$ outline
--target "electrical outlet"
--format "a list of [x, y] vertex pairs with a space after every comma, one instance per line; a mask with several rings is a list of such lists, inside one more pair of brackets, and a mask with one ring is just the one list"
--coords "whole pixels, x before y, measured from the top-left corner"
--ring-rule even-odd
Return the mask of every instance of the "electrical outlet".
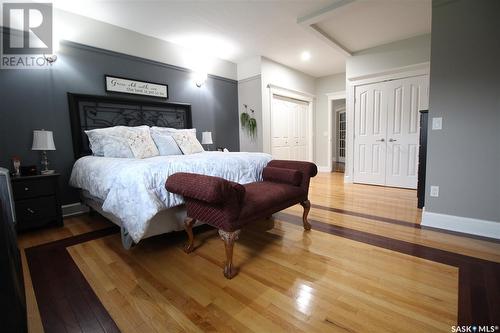
[[441, 130], [442, 128], [442, 117], [436, 117], [432, 118], [432, 130]]
[[439, 197], [439, 186], [430, 186], [430, 196], [433, 197]]

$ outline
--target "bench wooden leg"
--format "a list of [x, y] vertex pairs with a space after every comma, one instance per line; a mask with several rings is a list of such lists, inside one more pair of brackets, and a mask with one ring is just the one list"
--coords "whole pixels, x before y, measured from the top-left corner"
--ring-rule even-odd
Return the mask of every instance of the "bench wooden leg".
[[186, 232], [188, 236], [188, 242], [185, 244], [184, 249], [185, 252], [188, 253], [192, 252], [194, 248], [194, 237], [192, 228], [196, 220], [192, 218], [188, 217], [186, 217], [184, 221], [184, 225]]
[[307, 200], [301, 203], [300, 203], [304, 210], [303, 213], [303, 226], [305, 230], [309, 230], [311, 229], [311, 225], [308, 221], [307, 217], [310, 210], [311, 205], [309, 200]]
[[226, 259], [224, 267], [224, 275], [227, 279], [231, 279], [236, 276], [238, 272], [237, 268], [233, 267], [233, 250], [235, 241], [237, 240], [240, 232], [240, 229], [232, 232], [227, 232], [223, 230], [219, 229], [219, 234], [221, 238], [224, 242], [225, 246]]

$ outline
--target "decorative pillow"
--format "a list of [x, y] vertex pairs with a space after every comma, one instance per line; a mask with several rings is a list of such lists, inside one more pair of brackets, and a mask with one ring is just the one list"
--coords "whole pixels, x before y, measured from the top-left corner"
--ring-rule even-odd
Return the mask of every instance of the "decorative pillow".
[[139, 159], [157, 156], [159, 155], [159, 151], [150, 135], [149, 127], [145, 125], [144, 126], [132, 127], [120, 127], [120, 136], [125, 137], [128, 141], [131, 150], [135, 158], [139, 158]]
[[164, 156], [173, 155], [182, 155], [182, 152], [173, 138], [171, 133], [167, 133], [160, 128], [156, 127], [151, 127], [150, 132], [151, 136], [157, 147], [160, 155]]
[[172, 136], [181, 150], [185, 155], [197, 153], [204, 151], [203, 147], [197, 139], [195, 134], [191, 132], [187, 131], [180, 131], [172, 134]]

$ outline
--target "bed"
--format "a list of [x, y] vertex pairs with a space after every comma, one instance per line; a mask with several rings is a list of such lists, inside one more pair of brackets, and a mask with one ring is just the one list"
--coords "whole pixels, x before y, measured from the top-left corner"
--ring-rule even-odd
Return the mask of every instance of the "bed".
[[70, 179], [70, 185], [80, 190], [82, 202], [121, 227], [123, 247], [128, 248], [145, 238], [173, 231], [183, 230], [183, 221], [186, 214], [183, 205], [183, 197], [167, 192], [164, 185], [169, 175], [178, 172], [194, 172], [216, 176], [244, 184], [260, 180], [263, 169], [271, 159], [270, 155], [262, 153], [249, 153], [205, 152], [187, 155], [158, 156], [144, 159], [122, 158], [92, 157], [85, 130], [121, 125], [128, 126], [143, 125], [169, 127], [180, 129], [191, 128], [191, 108], [189, 104], [170, 103], [145, 100], [83, 95], [69, 94], [70, 114], [74, 151], [76, 160]]

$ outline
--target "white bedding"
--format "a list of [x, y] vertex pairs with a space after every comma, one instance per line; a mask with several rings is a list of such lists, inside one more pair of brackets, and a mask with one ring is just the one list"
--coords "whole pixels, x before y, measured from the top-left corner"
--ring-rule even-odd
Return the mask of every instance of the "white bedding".
[[118, 217], [136, 243], [143, 237], [153, 216], [162, 210], [179, 205], [183, 203], [183, 198], [165, 190], [165, 182], [169, 175], [179, 172], [193, 172], [220, 177], [243, 184], [260, 180], [263, 169], [272, 158], [269, 154], [259, 153], [238, 153], [205, 152], [189, 155], [159, 156], [143, 159], [112, 158], [92, 156], [83, 157], [76, 161], [71, 174], [70, 185], [87, 191], [93, 196], [103, 200], [103, 210]]

